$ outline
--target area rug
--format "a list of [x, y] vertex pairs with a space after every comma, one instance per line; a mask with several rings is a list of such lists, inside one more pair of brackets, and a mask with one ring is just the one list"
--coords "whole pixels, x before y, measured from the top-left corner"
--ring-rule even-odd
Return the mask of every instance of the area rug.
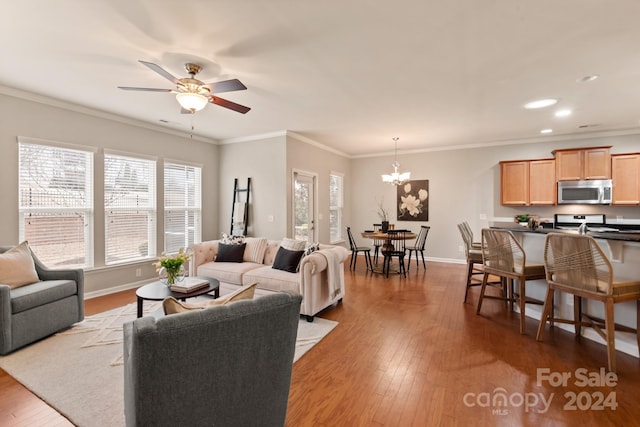
[[[0, 357], [0, 366], [14, 378], [78, 426], [124, 426], [122, 343], [122, 324], [136, 318], [136, 304], [130, 304], [107, 312], [88, 317], [68, 330], [36, 343], [9, 355]], [[337, 322], [316, 317], [311, 323], [301, 318], [298, 329], [294, 363], [337, 326]], [[147, 304], [145, 312], [152, 312], [159, 309], [159, 304]]]

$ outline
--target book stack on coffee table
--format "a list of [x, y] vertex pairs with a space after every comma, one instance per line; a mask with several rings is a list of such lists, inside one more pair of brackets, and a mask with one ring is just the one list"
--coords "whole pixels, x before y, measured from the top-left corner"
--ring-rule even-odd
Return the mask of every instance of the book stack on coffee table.
[[183, 281], [175, 283], [169, 287], [172, 292], [189, 293], [202, 288], [209, 286], [209, 281], [205, 279], [200, 278], [196, 278], [186, 277]]

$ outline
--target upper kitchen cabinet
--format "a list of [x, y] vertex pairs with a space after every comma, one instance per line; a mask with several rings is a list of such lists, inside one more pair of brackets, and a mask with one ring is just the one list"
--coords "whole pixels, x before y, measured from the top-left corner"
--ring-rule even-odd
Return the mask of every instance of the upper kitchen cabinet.
[[556, 177], [558, 181], [569, 180], [611, 179], [611, 163], [610, 146], [606, 147], [597, 147], [578, 149], [565, 149], [553, 151], [556, 162]]
[[612, 180], [613, 184], [612, 197], [612, 205], [640, 205], [640, 153], [631, 153], [629, 154], [611, 155]]
[[540, 160], [534, 160], [530, 161], [529, 198], [529, 205], [535, 206], [538, 205], [555, 205], [557, 200], [556, 169], [556, 159], [542, 159]]
[[500, 162], [501, 172], [501, 204], [511, 206], [552, 205], [556, 203], [555, 159], [542, 159], [540, 160], [506, 161]]
[[501, 172], [501, 204], [505, 205], [524, 206], [528, 205], [529, 199], [529, 161], [506, 161], [500, 162]]

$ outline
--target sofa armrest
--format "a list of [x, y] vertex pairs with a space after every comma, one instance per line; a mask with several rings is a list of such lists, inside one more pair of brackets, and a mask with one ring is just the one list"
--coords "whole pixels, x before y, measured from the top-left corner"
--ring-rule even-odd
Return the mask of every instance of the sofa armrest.
[[11, 349], [11, 320], [12, 312], [11, 307], [10, 288], [8, 285], [0, 284], [0, 354], [7, 354]]
[[300, 271], [304, 271], [306, 267], [306, 269], [310, 269], [309, 273], [313, 275], [313, 274], [317, 274], [325, 270], [328, 266], [327, 259], [323, 256], [315, 252], [313, 252], [308, 255], [303, 257], [300, 264]]
[[209, 262], [214, 261], [216, 257], [218, 249], [219, 240], [213, 240], [194, 244], [190, 247], [192, 255], [189, 264], [189, 276], [196, 276], [198, 267], [203, 264]]
[[[84, 301], [84, 271], [81, 269], [49, 269], [38, 259], [36, 255], [32, 252], [35, 268], [39, 278], [41, 281], [56, 280], [71, 280], [76, 282], [78, 299], [82, 302]], [[83, 318], [83, 310], [81, 310]]]

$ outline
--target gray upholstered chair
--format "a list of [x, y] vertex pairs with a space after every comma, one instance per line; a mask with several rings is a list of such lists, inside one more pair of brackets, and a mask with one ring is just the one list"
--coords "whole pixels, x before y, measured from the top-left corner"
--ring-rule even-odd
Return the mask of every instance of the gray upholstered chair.
[[124, 397], [126, 426], [283, 426], [285, 422], [300, 309], [301, 295], [281, 292], [268, 295], [252, 300], [243, 300], [224, 305], [156, 318], [150, 315], [124, 324]]
[[[72, 269], [58, 270], [48, 269], [32, 252], [36, 272], [40, 281], [12, 289], [7, 284], [0, 284], [0, 354], [5, 355], [19, 348], [34, 342], [66, 328], [84, 319], [84, 282], [83, 269]], [[1, 246], [0, 253], [4, 253], [12, 248], [12, 246]]]

